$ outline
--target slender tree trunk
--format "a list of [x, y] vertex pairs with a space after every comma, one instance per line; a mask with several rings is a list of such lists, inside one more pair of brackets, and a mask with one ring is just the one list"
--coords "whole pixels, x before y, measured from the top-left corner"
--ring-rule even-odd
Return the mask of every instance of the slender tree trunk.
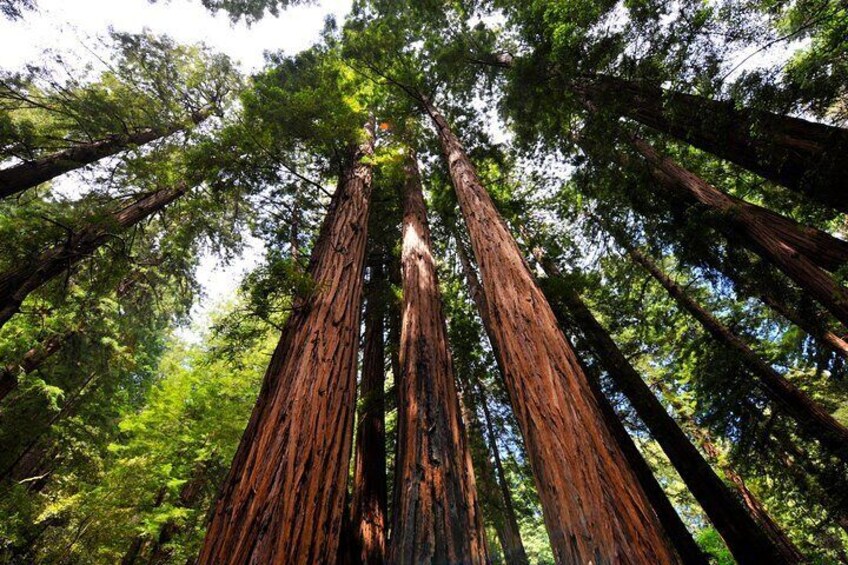
[[496, 436], [490, 410], [479, 380], [475, 379], [475, 392], [477, 396], [477, 403], [481, 406], [484, 416], [484, 420], [488, 448], [491, 453], [498, 485], [500, 490], [500, 497], [503, 502], [502, 512], [503, 516], [502, 538], [501, 542], [503, 547], [506, 562], [510, 564], [529, 565], [529, 560], [522, 540], [508, 481], [505, 474], [497, 443]]
[[653, 383], [661, 392], [664, 397], [670, 400], [673, 410], [710, 459], [720, 468], [727, 481], [732, 484], [738, 498], [745, 507], [749, 515], [754, 519], [780, 549], [782, 554], [791, 559], [790, 563], [799, 563], [804, 562], [804, 558], [785, 532], [772, 519], [755, 495], [747, 488], [742, 477], [727, 463], [722, 461], [721, 453], [713, 441], [709, 432], [697, 424], [673, 392], [668, 390], [667, 386], [661, 380]]
[[533, 469], [554, 554], [558, 563], [615, 562], [673, 563], [679, 561], [632, 470], [604, 422], [591, 389], [535, 280], [463, 149], [444, 118], [428, 102], [427, 109], [437, 128], [480, 271], [507, 387]]
[[773, 273], [770, 266], [757, 259], [750, 258], [744, 250], [728, 250], [728, 261], [722, 261], [712, 252], [703, 258], [705, 263], [720, 271], [732, 281], [736, 289], [740, 294], [758, 299], [772, 310], [811, 336], [822, 346], [844, 359], [848, 361], [848, 342], [831, 330], [826, 315], [818, 306], [811, 303], [799, 305], [790, 303], [791, 289]]
[[724, 233], [730, 242], [740, 244], [756, 253], [777, 267], [823, 305], [842, 323], [848, 328], [848, 292], [835, 281], [832, 276], [822, 269], [831, 269], [839, 265], [826, 260], [827, 250], [841, 248], [842, 243], [832, 245], [805, 239], [805, 234], [788, 224], [789, 220], [755, 207], [725, 194], [667, 158], [661, 157], [649, 144], [638, 138], [633, 138], [632, 143], [651, 165], [653, 174], [659, 183], [674, 197], [701, 204], [721, 215], [715, 222], [715, 227]]
[[92, 383], [96, 382], [98, 373], [91, 373], [81, 384], [67, 400], [60, 410], [53, 415], [47, 422], [45, 428], [36, 435], [24, 448], [14, 461], [5, 468], [0, 475], [0, 481], [7, 479], [22, 480], [31, 478], [30, 469], [38, 467], [39, 461], [35, 460], [29, 465], [25, 466], [28, 456], [38, 444], [42, 437], [51, 427], [74, 411], [79, 405]]
[[[575, 327], [584, 335], [591, 348], [617, 386], [626, 396], [638, 415], [665, 453], [728, 546], [735, 559], [742, 564], [762, 563], [763, 559], [776, 563], [797, 563], [801, 556], [794, 547], [775, 543], [733, 495], [666, 410], [576, 292], [569, 288], [561, 288], [556, 294], [557, 300], [550, 300], [556, 313], [558, 302], [565, 306]], [[537, 248], [534, 252], [547, 275], [554, 281], [561, 278], [558, 267]], [[561, 320], [566, 324], [569, 317], [561, 314]]]
[[27, 351], [19, 362], [11, 364], [0, 370], [0, 402], [17, 387], [19, 373], [28, 374], [37, 369], [50, 357], [62, 348], [65, 343], [73, 336], [75, 332], [67, 332], [62, 334], [54, 334], [38, 345]]
[[198, 561], [204, 564], [281, 563], [285, 564], [330, 563], [336, 558], [346, 495], [355, 405], [357, 356], [362, 286], [372, 174], [368, 159], [373, 153], [373, 125], [367, 125], [367, 140], [354, 151], [339, 184], [313, 251], [309, 271], [316, 284], [315, 290], [295, 305], [271, 361], [258, 400], [223, 487]]
[[802, 429], [844, 460], [848, 460], [848, 429], [839, 423], [819, 405], [765, 362], [737, 336], [685, 293], [684, 289], [663, 272], [646, 256], [634, 248], [620, 236], [616, 238], [626, 250], [632, 259], [644, 268], [663, 286], [679, 305], [701, 323], [706, 330], [720, 343], [737, 352], [745, 366], [757, 377], [759, 386], [775, 401], [779, 403], [796, 421]]
[[387, 495], [384, 388], [385, 384], [385, 350], [384, 343], [385, 293], [382, 257], [370, 265], [370, 281], [366, 286], [365, 327], [363, 341], [362, 377], [360, 384], [360, 411], [357, 433], [353, 485], [352, 512], [353, 544], [360, 563], [367, 565], [382, 565], [385, 560], [386, 545]]
[[615, 111], [663, 133], [670, 135], [723, 159], [728, 160], [769, 180], [801, 193], [817, 202], [848, 213], [848, 193], [845, 189], [844, 173], [848, 166], [848, 130], [778, 114], [738, 107], [731, 101], [718, 101], [699, 96], [665, 90], [658, 86], [601, 75], [597, 75], [577, 85], [576, 90], [598, 105]]
[[[459, 395], [463, 421], [466, 429], [478, 496], [478, 503], [481, 509], [481, 513], [488, 521], [494, 529], [501, 548], [506, 547], [504, 522], [502, 514], [503, 506], [497, 481], [484, 438], [481, 421], [477, 414], [476, 402], [469, 393], [469, 383], [458, 372], [457, 377], [459, 384]], [[486, 551], [490, 560], [495, 557], [487, 537], [486, 542]]]
[[414, 154], [407, 158], [404, 198], [403, 243], [402, 258], [404, 299], [400, 359], [402, 372], [399, 385], [398, 452], [395, 488], [399, 494], [390, 543], [390, 562], [400, 564], [435, 563], [486, 563], [485, 534], [476, 498], [476, 489], [471, 460], [461, 416], [453, 368], [447, 341], [447, 332], [420, 180]]
[[18, 267], [0, 274], [0, 327], [8, 321], [18, 310], [23, 301], [30, 293], [93, 253], [111, 238], [157, 212], [184, 194], [188, 189], [182, 185], [178, 187], [162, 189], [150, 194], [111, 214], [107, 222], [88, 225], [79, 231], [71, 235], [65, 243], [57, 245], [43, 252], [35, 258]]
[[[105, 139], [78, 145], [74, 147], [0, 170], [0, 199], [13, 195], [52, 179], [64, 173], [77, 169], [135, 146], [143, 145], [187, 128], [183, 125], [175, 125], [167, 128], [148, 128], [129, 134], [114, 134]], [[206, 110], [195, 114], [192, 120], [195, 125], [201, 123], [211, 114]]]

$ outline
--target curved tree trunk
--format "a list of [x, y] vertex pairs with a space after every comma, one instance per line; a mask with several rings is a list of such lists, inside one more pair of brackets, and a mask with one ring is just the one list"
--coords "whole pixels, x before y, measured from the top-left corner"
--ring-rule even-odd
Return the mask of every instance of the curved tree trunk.
[[848, 428], [842, 425], [808, 396], [767, 364], [737, 336], [685, 293], [684, 289], [663, 272], [649, 259], [620, 237], [616, 238], [633, 260], [644, 268], [663, 286], [679, 305], [701, 323], [704, 328], [720, 343], [737, 352], [745, 365], [758, 379], [758, 384], [772, 399], [780, 404], [795, 420], [801, 429], [818, 440], [830, 450], [844, 460], [848, 461]]
[[476, 498], [476, 489], [447, 339], [447, 334], [420, 180], [414, 154], [407, 157], [404, 199], [403, 241], [402, 257], [404, 301], [400, 351], [401, 375], [399, 386], [398, 453], [395, 488], [398, 493], [398, 506], [394, 512], [389, 561], [400, 564], [437, 563], [486, 563], [485, 534]]
[[848, 212], [848, 192], [845, 188], [845, 172], [848, 168], [848, 130], [773, 113], [737, 107], [733, 102], [712, 100], [704, 97], [666, 90], [646, 83], [597, 75], [578, 84], [575, 89], [595, 103], [719, 157], [732, 162], [778, 184], [804, 194], [811, 199], [843, 212]]
[[[592, 350], [616, 385], [626, 396], [638, 415], [665, 453], [728, 546], [735, 559], [743, 564], [761, 563], [765, 560], [775, 563], [797, 563], [802, 556], [792, 544], [784, 545], [782, 537], [772, 540], [715, 473], [709, 464], [666, 410], [576, 292], [569, 288], [561, 288], [555, 295], [566, 308], [577, 329], [584, 335]], [[559, 268], [537, 249], [537, 259], [548, 276], [554, 280], [560, 278]], [[551, 300], [556, 312], [558, 300]], [[565, 321], [569, 318], [562, 315], [561, 319]]]
[[[147, 128], [131, 134], [118, 134], [109, 136], [105, 139], [78, 145], [74, 147], [0, 170], [0, 199], [8, 197], [52, 179], [64, 173], [77, 169], [135, 146], [139, 146], [187, 128], [183, 125], [175, 125], [167, 128]], [[195, 114], [192, 118], [193, 124], [199, 124], [211, 114], [206, 110]]]
[[332, 563], [337, 555], [348, 476], [355, 405], [356, 371], [363, 274], [371, 187], [371, 166], [367, 161], [373, 153], [373, 126], [367, 125], [367, 140], [355, 151], [339, 183], [312, 254], [309, 271], [316, 284], [314, 291], [294, 305], [266, 374], [263, 386], [216, 506], [199, 559], [203, 564], [284, 563]]
[[360, 384], [360, 411], [357, 431], [351, 510], [351, 518], [354, 552], [361, 564], [368, 565], [381, 565], [385, 562], [387, 519], [387, 491], [385, 435], [384, 366], [385, 354], [384, 337], [385, 295], [382, 257], [370, 264], [370, 278], [366, 286], [365, 327], [363, 341], [362, 377]]
[[187, 188], [182, 185], [174, 188], [161, 189], [138, 200], [111, 214], [106, 222], [88, 225], [70, 236], [66, 242], [48, 249], [35, 258], [16, 268], [0, 274], [0, 328], [18, 311], [20, 306], [29, 294], [93, 253], [116, 234], [124, 231], [160, 210], [187, 192]]
[[527, 448], [555, 557], [558, 563], [613, 562], [675, 563], [679, 560], [635, 476], [605, 423], [593, 394], [549, 306], [533, 278], [515, 242], [497, 212], [456, 136], [452, 133], [445, 119], [428, 102], [426, 109], [435, 123], [480, 270], [508, 393]]

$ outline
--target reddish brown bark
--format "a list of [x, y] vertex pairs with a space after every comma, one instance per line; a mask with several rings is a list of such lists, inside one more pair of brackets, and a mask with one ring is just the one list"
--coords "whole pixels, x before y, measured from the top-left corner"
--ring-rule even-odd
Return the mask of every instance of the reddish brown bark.
[[733, 102], [712, 100], [704, 97], [666, 90], [651, 84], [598, 75], [576, 85], [576, 89], [597, 104], [736, 164], [772, 181], [804, 194], [815, 201], [848, 213], [848, 193], [845, 189], [844, 172], [848, 167], [848, 130], [778, 114], [737, 107]]
[[403, 293], [404, 297], [400, 352], [401, 376], [399, 384], [398, 453], [395, 482], [399, 505], [394, 509], [389, 561], [400, 564], [435, 563], [486, 563], [485, 534], [476, 498], [476, 489], [470, 454], [461, 415], [452, 362], [447, 341], [447, 332], [420, 180], [414, 155], [409, 155], [405, 169], [402, 263]]
[[18, 363], [8, 365], [0, 371], [0, 402], [18, 386], [18, 377], [19, 373], [26, 375], [36, 370], [50, 357], [62, 348], [65, 343], [73, 336], [75, 332], [67, 332], [63, 334], [56, 334], [51, 336], [38, 345], [29, 350]]
[[717, 213], [723, 222], [727, 223], [725, 229], [732, 228], [740, 235], [749, 238], [767, 252], [772, 247], [761, 240], [766, 237], [778, 241], [804, 257], [816, 266], [829, 271], [836, 271], [848, 263], [848, 242], [834, 237], [824, 231], [800, 224], [791, 219], [761, 207], [724, 193], [668, 158], [661, 156], [647, 141], [631, 135], [631, 143], [651, 166], [658, 180], [676, 197], [704, 206]]
[[[521, 537], [510, 490], [504, 471], [498, 448], [493, 424], [485, 394], [479, 381], [475, 378], [474, 384], [469, 384], [469, 394], [476, 394], [476, 404], [480, 405], [484, 415], [484, 425], [489, 451], [491, 452], [497, 477], [497, 484], [500, 490], [501, 510], [501, 519], [497, 529], [506, 562], [520, 565], [530, 563]], [[454, 235], [456, 247], [462, 270], [467, 282], [469, 293], [483, 321], [483, 327], [491, 346], [495, 351], [494, 335], [484, 293], [470, 259], [465, 243], [455, 228]], [[495, 359], [502, 379], [503, 373], [499, 360], [500, 356], [496, 352]]]
[[427, 109], [437, 129], [480, 270], [508, 392], [528, 453], [557, 563], [638, 563], [671, 563], [679, 561], [632, 470], [606, 426], [586, 378], [520, 252], [482, 185], [462, 146], [442, 116], [429, 103]]
[[841, 322], [848, 327], [848, 292], [836, 282], [830, 274], [822, 270], [828, 262], [824, 260], [824, 254], [819, 252], [828, 248], [835, 249], [839, 245], [827, 245], [804, 239], [804, 234], [794, 229], [787, 219], [752, 206], [725, 194], [667, 158], [660, 156], [649, 144], [638, 138], [632, 138], [632, 143], [651, 165], [655, 177], [668, 192], [675, 197], [703, 205], [720, 214], [720, 219], [713, 223], [732, 243], [740, 244], [761, 256], [778, 268], [823, 305]]
[[378, 259], [370, 265], [370, 279], [366, 288], [365, 327], [363, 339], [363, 352], [362, 375], [360, 386], [360, 409], [356, 440], [351, 521], [353, 532], [353, 549], [360, 563], [367, 565], [380, 565], [385, 561], [387, 517], [387, 495], [384, 388], [385, 384], [385, 348], [384, 339], [385, 295], [382, 259]]
[[70, 236], [66, 242], [48, 249], [33, 259], [18, 267], [0, 274], [0, 328], [18, 311], [21, 304], [30, 293], [93, 253], [117, 233], [122, 232], [162, 209], [185, 193], [188, 189], [183, 185], [173, 188], [161, 189], [138, 200], [111, 214], [107, 221], [88, 225]]
[[815, 438], [841, 458], [848, 460], [848, 428], [844, 427], [819, 405], [765, 362], [736, 335], [685, 293], [684, 289], [663, 272], [646, 256], [634, 248], [621, 237], [617, 237], [618, 242], [627, 250], [628, 254], [660, 283], [681, 307], [699, 321], [714, 339], [739, 354], [739, 358], [757, 379], [758, 384], [763, 391], [782, 406], [806, 433]]
[[[101, 140], [86, 143], [49, 155], [0, 170], [0, 200], [52, 179], [62, 174], [82, 167], [118, 153], [132, 147], [142, 145], [184, 129], [185, 125], [176, 125], [166, 128], [146, 128], [130, 134], [116, 134]], [[205, 120], [210, 114], [209, 110], [195, 113], [192, 120], [195, 125]]]
[[346, 493], [355, 405], [356, 369], [364, 260], [371, 189], [371, 165], [366, 162], [373, 152], [373, 127], [367, 126], [367, 140], [353, 152], [333, 198], [311, 258], [309, 272], [316, 284], [314, 291], [299, 301], [288, 319], [268, 369], [260, 394], [219, 499], [198, 561], [209, 564], [282, 563], [299, 564], [332, 562], [336, 557]]
[[[796, 550], [773, 542], [753, 516], [749, 514], [713, 470], [709, 464], [666, 410], [577, 293], [571, 288], [561, 288], [556, 294], [557, 300], [551, 300], [555, 313], [560, 303], [567, 309], [575, 327], [581, 332], [615, 384], [626, 396], [640, 418], [666, 454], [686, 485], [705, 512], [737, 561], [743, 564], [756, 564], [765, 559], [775, 563], [796, 563], [800, 555]], [[561, 278], [558, 267], [537, 249], [537, 258], [548, 276], [555, 280]], [[558, 316], [564, 322], [569, 318], [562, 313]]]

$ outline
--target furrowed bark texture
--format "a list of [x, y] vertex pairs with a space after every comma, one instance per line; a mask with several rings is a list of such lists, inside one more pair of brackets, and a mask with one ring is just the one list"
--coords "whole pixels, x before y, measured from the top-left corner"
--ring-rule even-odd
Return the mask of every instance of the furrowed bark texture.
[[657, 86], [605, 76], [596, 76], [576, 86], [577, 90], [596, 103], [723, 159], [730, 161], [776, 183], [801, 193], [818, 202], [848, 213], [848, 193], [845, 189], [844, 173], [848, 166], [848, 130], [778, 114], [736, 107], [732, 102], [715, 100], [693, 95], [665, 90]]
[[19, 267], [0, 274], [0, 328], [18, 311], [20, 306], [29, 294], [77, 263], [89, 256], [115, 235], [124, 231], [160, 210], [187, 192], [185, 185], [172, 188], [161, 189], [138, 200], [111, 215], [106, 222], [89, 225], [70, 236], [66, 242], [49, 249]]
[[[805, 237], [813, 233], [788, 219], [729, 196], [667, 158], [661, 156], [644, 140], [634, 137], [630, 141], [651, 166], [655, 178], [668, 192], [676, 197], [706, 206], [720, 215], [720, 220], [715, 222], [716, 228], [723, 232], [730, 242], [740, 244], [761, 256], [782, 271], [823, 305], [844, 325], [848, 328], [848, 293], [824, 269], [835, 270], [845, 263], [837, 260], [831, 250], [842, 249], [845, 243], [829, 236], [825, 238], [818, 234], [811, 238]], [[826, 242], [828, 237], [840, 243]]]
[[384, 275], [381, 261], [371, 263], [369, 283], [366, 287], [365, 326], [363, 341], [363, 362], [360, 386], [360, 414], [357, 428], [352, 500], [351, 504], [354, 552], [358, 555], [359, 562], [366, 565], [381, 565], [385, 562], [387, 517], [387, 491], [385, 429], [385, 401], [384, 397], [385, 367], [384, 320], [385, 316]]
[[[495, 481], [500, 492], [500, 519], [497, 525], [498, 535], [507, 564], [529, 565], [529, 560], [521, 537], [510, 489], [503, 467], [497, 443], [497, 438], [485, 394], [479, 379], [473, 376], [474, 382], [469, 384], [468, 395], [475, 395], [475, 404], [480, 406], [483, 412], [486, 443], [494, 464]], [[493, 334], [482, 289], [469, 257], [464, 243], [457, 233], [455, 233], [456, 246], [463, 272], [467, 281], [469, 292], [481, 316], [486, 334], [493, 348]], [[503, 373], [500, 368], [497, 353], [496, 360], [502, 378]]]
[[[656, 478], [652, 470], [621, 421], [614, 407], [601, 389], [599, 374], [581, 363], [605, 420], [615, 436], [628, 461], [638, 478], [651, 504], [680, 556], [682, 562], [688, 565], [707, 565], [709, 561], [694, 539]], [[555, 313], [559, 319], [556, 306], [554, 306]]]
[[354, 151], [333, 198], [311, 258], [309, 271], [316, 285], [313, 292], [295, 305], [270, 363], [260, 395], [238, 449], [209, 526], [199, 561], [206, 564], [286, 563], [290, 564], [331, 563], [336, 559], [346, 493], [355, 405], [357, 354], [368, 215], [371, 191], [371, 166], [362, 160], [373, 154], [373, 128], [368, 125], [366, 141]]
[[785, 409], [808, 435], [815, 438], [835, 454], [844, 460], [848, 460], [848, 428], [840, 424], [827, 412], [802, 391], [777, 372], [716, 318], [686, 294], [684, 289], [663, 272], [645, 255], [631, 246], [621, 238], [616, 238], [633, 260], [644, 268], [656, 280], [660, 283], [680, 306], [698, 320], [714, 339], [738, 353], [742, 362], [757, 377], [760, 388]]
[[[147, 128], [131, 134], [118, 134], [109, 136], [105, 139], [83, 144], [55, 153], [0, 170], [0, 200], [52, 179], [64, 173], [77, 169], [135, 146], [139, 146], [170, 135], [186, 128], [182, 124], [165, 128]], [[210, 115], [209, 111], [202, 111], [194, 115], [192, 120], [194, 124], [199, 124]]]
[[400, 350], [401, 378], [399, 385], [398, 454], [395, 487], [398, 493], [398, 505], [394, 511], [389, 562], [400, 564], [437, 563], [486, 563], [485, 534], [477, 502], [476, 488], [447, 339], [447, 331], [433, 256], [425, 206], [415, 157], [411, 155], [407, 158], [404, 206], [402, 261], [404, 299]]
[[428, 111], [437, 128], [480, 271], [506, 383], [534, 473], [553, 550], [557, 563], [673, 563], [679, 561], [635, 476], [605, 424], [594, 397], [572, 351], [558, 327], [553, 314], [524, 261], [516, 243], [502, 221], [456, 136], [451, 132], [445, 119], [428, 103]]
[[[768, 536], [716, 474], [709, 464], [666, 410], [576, 292], [565, 287], [551, 302], [556, 311], [560, 303], [565, 306], [576, 328], [581, 332], [615, 384], [625, 395], [654, 438], [662, 448], [690, 491], [701, 506], [737, 561], [742, 564], [759, 564], [764, 559], [776, 563], [796, 563], [798, 553], [785, 554]], [[537, 256], [547, 275], [553, 279], [560, 277], [558, 268], [542, 254]], [[568, 316], [561, 315], [562, 322], [567, 323]]]
[[18, 363], [8, 365], [0, 371], [0, 402], [18, 386], [18, 373], [28, 374], [39, 368], [47, 359], [60, 350], [65, 343], [74, 335], [74, 332], [67, 332], [63, 334], [56, 334], [50, 337], [37, 346], [29, 350]]

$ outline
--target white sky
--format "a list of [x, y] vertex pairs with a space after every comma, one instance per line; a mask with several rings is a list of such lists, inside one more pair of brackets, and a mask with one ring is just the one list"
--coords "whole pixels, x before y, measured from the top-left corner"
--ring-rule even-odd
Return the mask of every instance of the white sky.
[[[293, 7], [281, 13], [279, 17], [266, 17], [248, 27], [243, 21], [233, 25], [225, 13], [211, 14], [196, 0], [162, 0], [152, 5], [147, 0], [37, 0], [38, 11], [25, 13], [23, 19], [13, 22], [0, 17], [0, 68], [11, 71], [21, 69], [25, 64], [40, 62], [46, 49], [62, 54], [66, 60], [74, 56], [86, 61], [92, 59], [89, 49], [96, 51], [100, 45], [97, 38], [106, 34], [111, 28], [117, 31], [136, 33], [146, 30], [155, 34], [167, 34], [180, 43], [204, 43], [239, 63], [243, 72], [249, 73], [262, 67], [264, 52], [282, 50], [291, 54], [307, 48], [319, 39], [327, 15], [334, 15], [340, 24], [350, 10], [351, 0], [321, 0], [314, 5]], [[253, 238], [242, 256], [229, 265], [220, 265], [216, 257], [207, 254], [202, 258], [197, 274], [205, 295], [193, 312], [194, 328], [179, 333], [186, 339], [199, 340], [199, 331], [208, 324], [208, 315], [218, 303], [232, 298], [245, 273], [257, 266], [263, 254], [262, 243]], [[57, 190], [66, 190], [62, 185], [80, 182], [74, 175], [66, 175], [57, 185]]]

